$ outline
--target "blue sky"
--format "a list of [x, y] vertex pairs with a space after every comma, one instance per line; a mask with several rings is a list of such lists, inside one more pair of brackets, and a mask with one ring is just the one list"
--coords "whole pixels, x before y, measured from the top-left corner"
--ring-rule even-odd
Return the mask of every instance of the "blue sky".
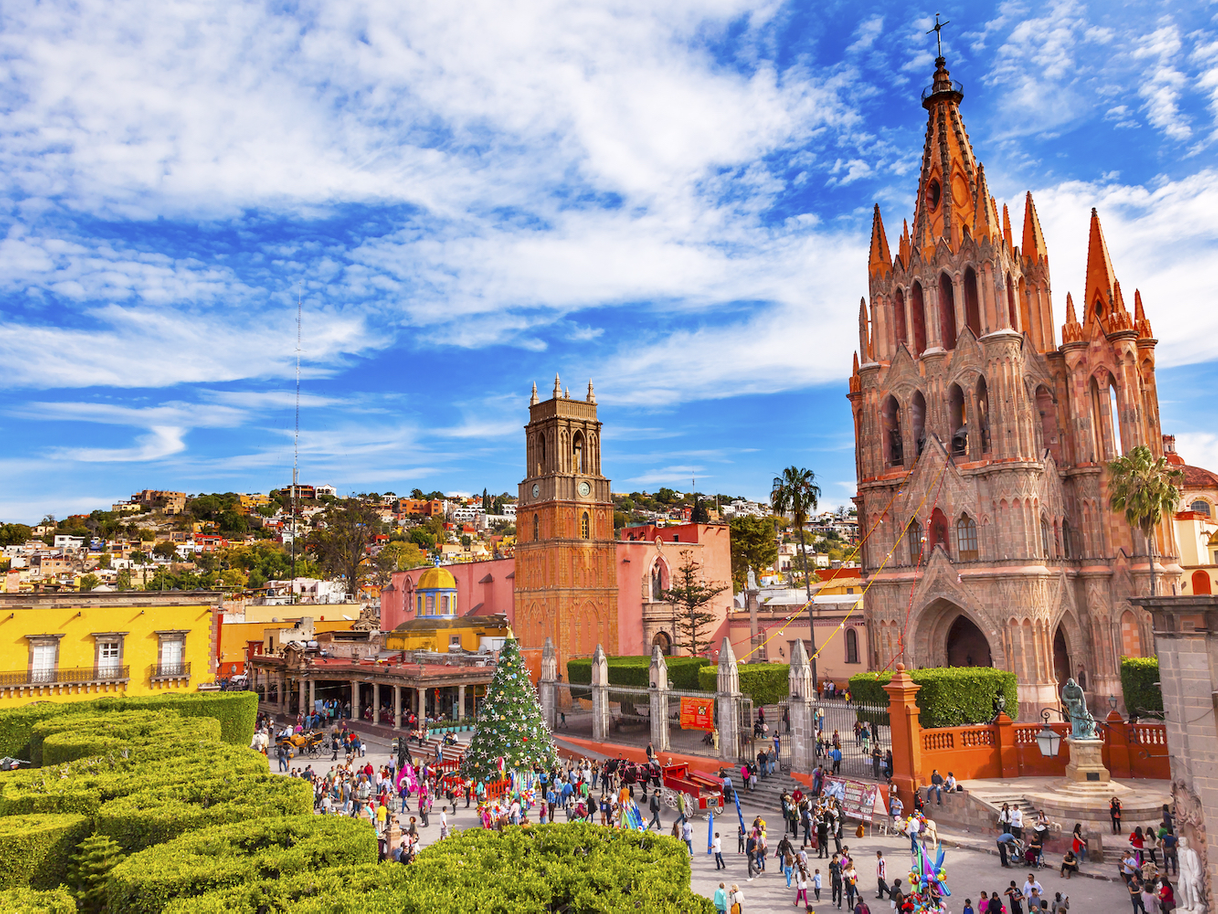
[[[593, 378], [605, 423], [604, 466], [617, 491], [670, 485], [764, 497], [774, 472], [793, 462], [816, 470], [828, 505], [853, 494], [852, 430], [846, 396], [873, 202], [880, 202], [892, 243], [912, 210], [925, 118], [917, 97], [934, 69], [930, 9], [899, 3], [425, 3], [80, 3], [7, 3], [0, 15], [0, 386], [0, 519], [27, 521], [105, 506], [142, 488], [263, 491], [291, 478], [296, 297], [303, 290], [302, 479], [351, 491], [513, 491], [520, 478], [529, 385], [548, 393], [556, 370], [576, 394]], [[1190, 462], [1218, 468], [1215, 276], [1218, 272], [1218, 4], [1018, 3], [942, 6], [947, 65], [965, 85], [964, 116], [993, 192], [1021, 217], [1023, 191], [1033, 190], [1049, 244], [1056, 322], [1083, 281], [1089, 208], [1097, 206], [1125, 295], [1139, 287], [1158, 338], [1163, 423]]]

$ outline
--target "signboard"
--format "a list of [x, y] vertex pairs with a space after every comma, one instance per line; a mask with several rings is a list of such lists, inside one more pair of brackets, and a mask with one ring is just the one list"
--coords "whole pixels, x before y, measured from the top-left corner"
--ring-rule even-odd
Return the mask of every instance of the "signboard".
[[714, 699], [709, 697], [705, 699], [681, 697], [680, 702], [680, 725], [682, 729], [688, 729], [710, 731], [714, 730]]
[[836, 798], [846, 816], [870, 823], [875, 819], [877, 797], [879, 793], [878, 783], [829, 776], [823, 780], [822, 794]]

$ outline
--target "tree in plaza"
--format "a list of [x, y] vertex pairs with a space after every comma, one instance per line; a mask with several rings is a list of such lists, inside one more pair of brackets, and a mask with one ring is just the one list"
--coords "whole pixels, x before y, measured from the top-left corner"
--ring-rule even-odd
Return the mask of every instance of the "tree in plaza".
[[374, 571], [368, 549], [381, 529], [382, 524], [376, 510], [356, 499], [346, 499], [330, 506], [323, 515], [321, 523], [308, 537], [306, 548], [315, 558], [323, 573], [332, 577], [342, 577], [346, 582], [351, 599], [357, 599], [361, 588], [367, 579]]
[[746, 585], [748, 568], [760, 569], [772, 566], [777, 559], [778, 548], [772, 519], [743, 515], [732, 519], [730, 526], [730, 542], [732, 577], [737, 590], [743, 590]]
[[804, 528], [809, 514], [817, 508], [821, 492], [815, 481], [814, 471], [792, 466], [785, 469], [773, 481], [770, 501], [772, 510], [779, 515], [791, 514], [798, 531], [808, 605], [809, 621], [811, 670], [813, 682], [817, 682], [816, 655], [816, 646], [814, 626], [814, 606], [810, 587], [811, 581], [808, 569]]
[[489, 782], [500, 778], [499, 758], [503, 760], [503, 772], [532, 770], [536, 765], [546, 769], [557, 763], [557, 751], [550, 731], [542, 716], [537, 692], [530, 680], [521, 656], [518, 641], [507, 638], [500, 653], [493, 677], [479, 710], [473, 738], [462, 763], [463, 776]]
[[1130, 526], [1140, 531], [1145, 539], [1149, 570], [1151, 595], [1155, 595], [1157, 589], [1153, 563], [1153, 537], [1155, 528], [1165, 515], [1172, 516], [1181, 500], [1181, 494], [1176, 484], [1183, 481], [1184, 474], [1182, 470], [1169, 464], [1164, 456], [1156, 458], [1146, 445], [1138, 445], [1108, 464], [1110, 506], [1112, 510], [1122, 512]]
[[714, 614], [706, 611], [705, 607], [717, 595], [728, 589], [729, 585], [704, 580], [702, 564], [697, 562], [691, 550], [681, 550], [682, 563], [671, 580], [671, 586], [661, 592], [661, 601], [673, 604], [676, 643], [688, 647], [691, 656], [697, 656], [700, 643], [704, 647], [709, 645], [709, 635], [706, 631], [715, 620]]

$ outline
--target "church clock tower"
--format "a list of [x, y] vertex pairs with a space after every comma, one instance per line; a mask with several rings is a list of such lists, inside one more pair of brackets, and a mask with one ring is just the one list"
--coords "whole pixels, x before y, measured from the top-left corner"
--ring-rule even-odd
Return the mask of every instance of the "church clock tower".
[[601, 474], [601, 429], [592, 382], [584, 400], [571, 399], [569, 390], [564, 394], [556, 374], [552, 400], [540, 401], [534, 384], [526, 433], [526, 475], [519, 488], [514, 589], [515, 631], [525, 649], [540, 649], [548, 636], [554, 642], [562, 671], [568, 658], [591, 656], [599, 642], [609, 654], [618, 651], [616, 558], [610, 480]]

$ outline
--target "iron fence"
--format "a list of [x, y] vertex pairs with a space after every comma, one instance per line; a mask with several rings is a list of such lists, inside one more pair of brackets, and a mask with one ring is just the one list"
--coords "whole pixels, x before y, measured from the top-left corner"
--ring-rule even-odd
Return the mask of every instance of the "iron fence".
[[842, 699], [817, 700], [815, 707], [816, 723], [816, 761], [832, 773], [838, 773], [845, 777], [882, 780], [886, 777], [886, 757], [891, 748], [891, 732], [887, 705], [873, 704]]

